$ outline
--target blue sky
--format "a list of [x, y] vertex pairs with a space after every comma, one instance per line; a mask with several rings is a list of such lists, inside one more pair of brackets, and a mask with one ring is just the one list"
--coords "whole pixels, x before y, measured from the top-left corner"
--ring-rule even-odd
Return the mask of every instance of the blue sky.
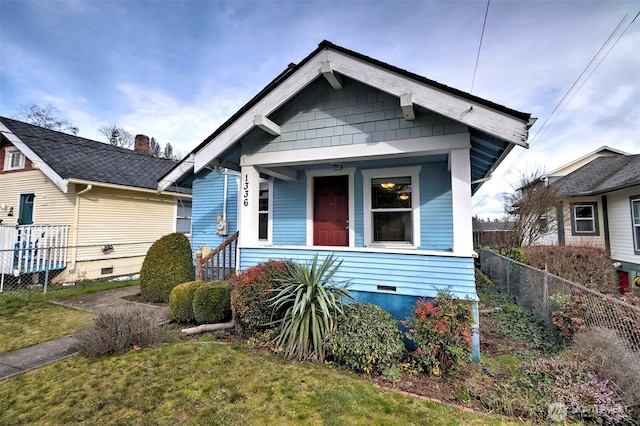
[[[1, 1], [0, 6], [0, 116], [16, 117], [23, 105], [54, 105], [63, 117], [78, 127], [80, 136], [100, 140], [97, 128], [114, 122], [132, 133], [152, 135], [162, 144], [169, 142], [184, 156], [286, 67], [305, 58], [323, 39], [464, 91], [470, 91], [487, 1], [476, 1], [92, 1]], [[502, 217], [501, 194], [517, 185], [521, 173], [543, 168], [550, 171], [605, 144], [632, 153], [640, 153], [640, 18], [630, 24], [640, 9], [639, 1], [507, 1], [491, 0], [473, 92], [474, 94], [540, 118], [531, 131], [532, 142], [529, 151], [516, 148], [494, 175], [474, 197], [474, 212], [481, 217]], [[613, 47], [609, 44], [570, 94], [571, 100], [552, 116], [553, 110], [626, 14], [627, 18], [613, 40], [626, 31]], [[593, 72], [606, 51], [607, 55]]]

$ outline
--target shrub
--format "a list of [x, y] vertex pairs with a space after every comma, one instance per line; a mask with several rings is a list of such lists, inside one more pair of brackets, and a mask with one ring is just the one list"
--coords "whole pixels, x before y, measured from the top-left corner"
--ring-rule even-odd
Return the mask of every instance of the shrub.
[[198, 287], [195, 291], [193, 299], [193, 310], [195, 319], [197, 323], [215, 323], [228, 321], [231, 317], [230, 293], [232, 287], [231, 283], [224, 281], [217, 281]]
[[300, 263], [286, 264], [285, 270], [277, 277], [278, 287], [275, 291], [275, 295], [270, 299], [273, 307], [276, 311], [284, 312], [282, 318], [276, 322], [279, 326], [279, 334], [275, 341], [276, 347], [282, 350], [284, 356], [288, 358], [296, 358], [300, 360], [324, 360], [325, 354], [324, 344], [326, 339], [333, 331], [336, 320], [339, 316], [344, 314], [342, 307], [343, 303], [351, 299], [348, 293], [347, 286], [334, 283], [333, 278], [341, 263], [332, 255], [327, 256], [320, 264], [316, 253], [310, 265]]
[[563, 343], [568, 343], [576, 332], [581, 332], [586, 330], [586, 324], [585, 320], [586, 308], [580, 298], [576, 296], [573, 296], [569, 305], [562, 310], [552, 312], [552, 327], [557, 331], [559, 336]]
[[175, 286], [192, 280], [193, 264], [190, 243], [185, 235], [178, 233], [173, 233], [164, 236], [155, 242], [148, 251], [140, 271], [140, 288], [143, 299], [149, 302], [168, 302], [171, 291]]
[[93, 326], [76, 334], [76, 349], [85, 356], [96, 356], [113, 352], [124, 352], [136, 346], [145, 347], [172, 340], [164, 326], [159, 325], [158, 320], [140, 307], [126, 307], [102, 313], [94, 320]]
[[196, 289], [205, 284], [203, 281], [192, 281], [186, 283], [180, 284], [172, 289], [169, 300], [169, 307], [172, 315], [172, 319], [182, 322], [193, 322], [195, 318], [193, 310], [193, 299]]
[[584, 246], [526, 246], [525, 249], [527, 258], [530, 265], [539, 269], [544, 269], [546, 264], [548, 272], [569, 281], [581, 284], [587, 287], [603, 293], [619, 293], [619, 287], [612, 261], [606, 250], [598, 247]]
[[554, 402], [559, 402], [565, 405], [569, 416], [577, 419], [590, 420], [600, 423], [616, 424], [629, 419], [624, 408], [616, 399], [615, 394], [608, 380], [602, 380], [594, 373], [588, 370], [583, 363], [551, 359], [539, 359], [524, 364], [523, 368], [527, 381], [523, 384], [540, 390], [547, 405]]
[[415, 343], [417, 348], [413, 355], [422, 371], [430, 375], [450, 375], [455, 373], [470, 360], [471, 350], [471, 327], [474, 321], [470, 302], [465, 300], [453, 299], [449, 291], [439, 291], [437, 297], [431, 301], [420, 300], [416, 302], [416, 306], [411, 317], [406, 322], [410, 330], [405, 336]]
[[527, 255], [523, 249], [518, 247], [511, 247], [509, 248], [504, 248], [500, 249], [500, 254], [513, 260], [522, 263], [527, 263]]
[[369, 373], [373, 371], [382, 372], [392, 367], [403, 355], [404, 349], [403, 337], [396, 320], [392, 315], [380, 307], [372, 304], [357, 303], [344, 307], [345, 315], [338, 319], [335, 330], [329, 338], [326, 344], [327, 353], [338, 362], [354, 370]]
[[574, 358], [581, 360], [603, 378], [610, 379], [620, 390], [622, 400], [633, 414], [640, 419], [640, 364], [637, 363], [635, 354], [626, 341], [619, 336], [615, 331], [599, 327], [583, 332], [579, 332], [574, 335], [570, 352]]
[[270, 260], [247, 269], [233, 278], [233, 287], [231, 291], [231, 304], [236, 330], [245, 337], [251, 337], [273, 327], [273, 325], [266, 325], [279, 318], [272, 316], [273, 309], [269, 300], [275, 285], [274, 278], [275, 273], [284, 269], [286, 263]]

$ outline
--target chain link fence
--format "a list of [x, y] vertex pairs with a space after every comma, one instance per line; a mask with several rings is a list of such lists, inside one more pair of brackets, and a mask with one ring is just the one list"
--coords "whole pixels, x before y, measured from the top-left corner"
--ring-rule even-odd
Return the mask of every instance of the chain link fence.
[[552, 329], [553, 312], [564, 310], [571, 304], [576, 296], [584, 308], [584, 322], [588, 328], [604, 328], [614, 331], [620, 339], [624, 340], [633, 354], [636, 362], [640, 362], [640, 308], [634, 306], [618, 300], [614, 297], [597, 292], [582, 285], [565, 280], [543, 270], [539, 270], [497, 254], [489, 250], [481, 249], [480, 254], [481, 270], [498, 286], [516, 298], [519, 305], [535, 314], [548, 326]]
[[46, 293], [50, 291], [89, 285], [98, 285], [102, 283], [134, 279], [138, 278], [141, 267], [147, 252], [154, 241], [140, 242], [68, 246], [38, 247], [38, 245], [17, 245], [12, 249], [0, 249], [0, 294], [9, 292], [18, 293]]

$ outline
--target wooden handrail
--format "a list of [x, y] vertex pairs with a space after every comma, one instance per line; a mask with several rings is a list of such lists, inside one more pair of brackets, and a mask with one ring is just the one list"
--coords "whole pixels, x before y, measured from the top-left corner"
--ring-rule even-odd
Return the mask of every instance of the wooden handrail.
[[216, 248], [203, 258], [201, 250], [196, 252], [196, 262], [195, 279], [198, 281], [207, 281], [228, 280], [235, 275], [235, 262], [237, 243], [239, 232], [236, 232]]

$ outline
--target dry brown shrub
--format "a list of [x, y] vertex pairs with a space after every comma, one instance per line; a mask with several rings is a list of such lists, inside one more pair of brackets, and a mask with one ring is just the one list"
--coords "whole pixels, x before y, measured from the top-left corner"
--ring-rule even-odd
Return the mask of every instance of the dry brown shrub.
[[623, 339], [613, 330], [597, 327], [584, 332], [579, 332], [574, 335], [570, 354], [575, 357], [585, 362], [598, 373], [601, 378], [610, 380], [619, 388], [622, 400], [636, 416], [640, 416], [640, 367], [635, 358], [633, 351]]
[[172, 336], [167, 331], [166, 326], [160, 325], [156, 317], [143, 309], [136, 307], [125, 307], [102, 313], [95, 319], [93, 326], [76, 334], [76, 348], [84, 356], [96, 356], [113, 352], [124, 352], [134, 347], [144, 347], [154, 345], [172, 340]]
[[538, 269], [544, 269], [546, 264], [549, 273], [569, 281], [581, 284], [589, 288], [603, 293], [614, 294], [619, 292], [618, 283], [611, 259], [606, 250], [602, 248], [589, 246], [528, 246], [524, 248], [528, 262], [532, 266]]

